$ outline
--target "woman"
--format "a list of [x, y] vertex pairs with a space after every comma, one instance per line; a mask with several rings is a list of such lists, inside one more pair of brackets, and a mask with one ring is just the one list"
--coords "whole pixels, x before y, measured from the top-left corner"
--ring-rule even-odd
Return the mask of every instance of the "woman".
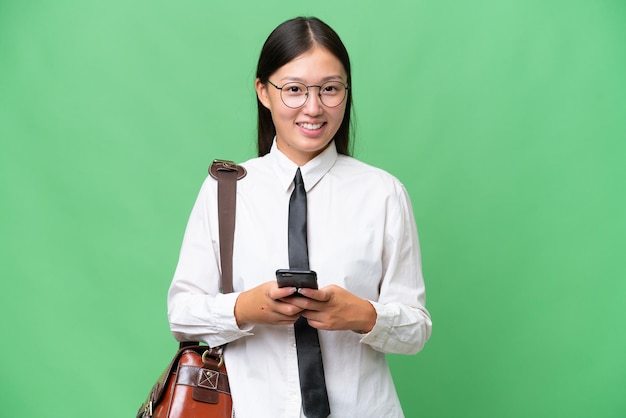
[[[180, 341], [201, 340], [212, 346], [228, 344], [225, 354], [236, 418], [304, 417], [298, 367], [298, 349], [293, 325], [300, 317], [318, 332], [331, 417], [403, 417], [402, 412], [385, 358], [385, 353], [414, 354], [421, 350], [431, 333], [431, 319], [425, 307], [425, 293], [416, 227], [409, 198], [402, 184], [389, 174], [349, 157], [349, 136], [352, 89], [349, 57], [343, 43], [331, 28], [316, 18], [295, 18], [280, 25], [269, 36], [260, 54], [255, 85], [258, 99], [258, 157], [243, 164], [249, 174], [238, 182], [235, 240], [233, 260], [233, 294], [219, 294], [220, 277], [217, 230], [216, 181], [206, 179], [190, 217], [168, 299], [169, 320], [175, 337]], [[275, 270], [289, 267], [288, 218], [295, 171], [300, 171], [306, 191], [309, 265], [318, 275], [319, 290], [277, 286]], [[292, 297], [297, 290], [303, 297]]]

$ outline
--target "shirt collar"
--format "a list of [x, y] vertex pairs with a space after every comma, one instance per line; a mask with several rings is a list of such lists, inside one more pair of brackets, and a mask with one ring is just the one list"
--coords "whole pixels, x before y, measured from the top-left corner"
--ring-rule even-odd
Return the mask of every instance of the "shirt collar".
[[[324, 151], [304, 165], [300, 167], [306, 191], [310, 191], [332, 167], [337, 159], [338, 155], [334, 141], [333, 140]], [[274, 139], [269, 155], [274, 171], [278, 178], [284, 190], [288, 191], [293, 184], [293, 180], [298, 166], [279, 150]]]

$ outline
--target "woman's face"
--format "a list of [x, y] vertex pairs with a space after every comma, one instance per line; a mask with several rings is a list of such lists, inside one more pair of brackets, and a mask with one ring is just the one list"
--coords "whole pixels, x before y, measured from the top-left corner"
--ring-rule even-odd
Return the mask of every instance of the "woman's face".
[[[300, 167], [319, 154], [328, 146], [343, 121], [346, 106], [347, 98], [337, 107], [329, 108], [321, 103], [319, 95], [319, 88], [310, 86], [308, 98], [304, 106], [294, 109], [286, 106], [281, 99], [281, 91], [270, 84], [263, 84], [257, 79], [255, 85], [259, 99], [264, 106], [270, 110], [276, 131], [276, 142], [278, 149]], [[279, 87], [289, 82], [299, 82], [309, 86], [322, 84], [329, 81], [340, 81], [347, 85], [347, 75], [341, 62], [331, 53], [325, 49], [316, 46], [283, 66], [269, 77], [269, 81]]]

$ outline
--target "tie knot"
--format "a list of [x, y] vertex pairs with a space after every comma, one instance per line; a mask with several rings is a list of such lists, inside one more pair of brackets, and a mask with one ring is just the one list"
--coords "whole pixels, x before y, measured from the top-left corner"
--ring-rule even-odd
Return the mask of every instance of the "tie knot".
[[295, 175], [294, 182], [295, 185], [303, 185], [303, 180], [299, 166], [298, 168]]

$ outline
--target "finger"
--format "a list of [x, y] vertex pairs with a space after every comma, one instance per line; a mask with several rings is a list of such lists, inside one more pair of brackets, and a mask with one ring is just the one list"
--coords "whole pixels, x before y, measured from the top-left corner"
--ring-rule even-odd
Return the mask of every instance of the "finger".
[[290, 287], [280, 288], [276, 287], [274, 288], [270, 288], [268, 292], [268, 296], [272, 299], [277, 300], [285, 298], [291, 296], [297, 292], [297, 289], [294, 287]]
[[302, 316], [306, 318], [309, 325], [314, 328], [317, 329], [323, 330], [327, 330], [330, 328], [322, 321], [316, 320], [311, 312], [312, 311], [305, 311], [305, 312]]
[[288, 315], [280, 313], [276, 313], [273, 322], [276, 324], [285, 324], [287, 325], [295, 323], [298, 318], [300, 317], [300, 313], [293, 315]]
[[316, 304], [320, 304], [317, 301], [304, 296], [301, 292], [300, 294], [288, 297], [289, 298], [284, 299], [285, 302], [298, 308], [299, 312], [303, 310], [315, 310]]
[[278, 314], [295, 320], [299, 317], [304, 308], [303, 308], [292, 303], [291, 302], [292, 299], [296, 299], [296, 297], [289, 297], [289, 298], [281, 300], [276, 301], [276, 303], [273, 308], [274, 312]]
[[303, 288], [298, 290], [301, 295], [313, 300], [321, 302], [327, 302], [330, 298], [330, 291], [326, 289], [317, 289]]

